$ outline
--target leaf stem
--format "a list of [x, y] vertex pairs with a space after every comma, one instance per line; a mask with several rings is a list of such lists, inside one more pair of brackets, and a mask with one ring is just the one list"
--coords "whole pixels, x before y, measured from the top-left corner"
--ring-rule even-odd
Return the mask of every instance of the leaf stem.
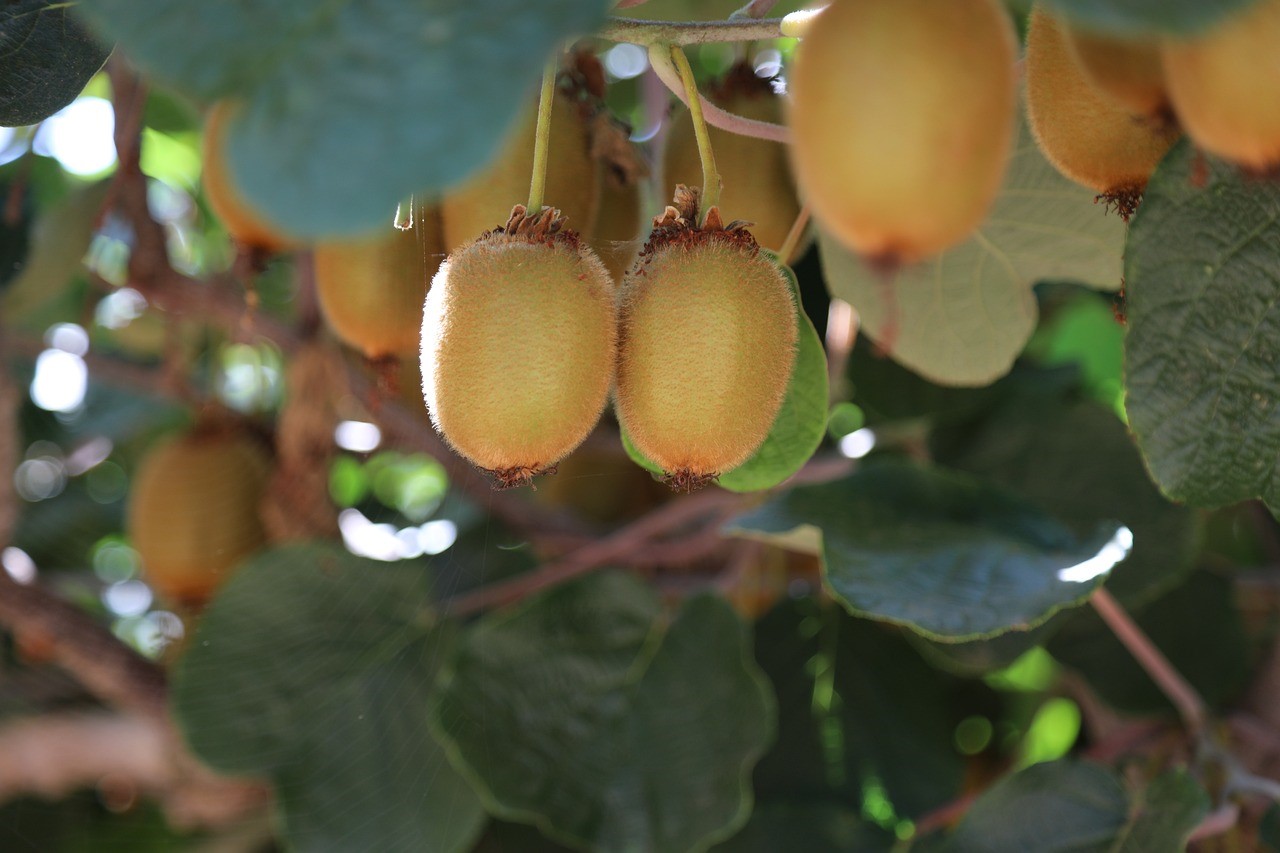
[[[786, 126], [742, 117], [724, 110], [711, 103], [705, 97], [698, 95], [705, 122], [711, 125], [735, 134], [787, 144], [791, 140], [790, 130]], [[688, 106], [689, 97], [685, 91], [681, 75], [673, 61], [670, 53], [663, 46], [649, 46], [649, 56], [654, 72], [664, 85]]]
[[1120, 641], [1173, 704], [1191, 733], [1198, 736], [1204, 732], [1208, 714], [1205, 702], [1107, 590], [1100, 586], [1091, 596], [1090, 602], [1099, 615]]
[[676, 45], [671, 45], [667, 49], [680, 75], [695, 132], [703, 176], [703, 187], [701, 199], [701, 207], [703, 214], [718, 204], [721, 182], [716, 165], [708, 128], [702, 111], [702, 101], [692, 69], [683, 49]]
[[809, 222], [811, 213], [809, 205], [805, 203], [801, 208], [782, 244], [777, 250], [777, 254], [781, 262], [789, 266], [796, 260], [794, 256], [806, 230]]
[[542, 209], [549, 150], [550, 126], [558, 64], [558, 57], [551, 57], [544, 69], [540, 93], [536, 127], [533, 163], [529, 197], [527, 209], [530, 214], [535, 214]]

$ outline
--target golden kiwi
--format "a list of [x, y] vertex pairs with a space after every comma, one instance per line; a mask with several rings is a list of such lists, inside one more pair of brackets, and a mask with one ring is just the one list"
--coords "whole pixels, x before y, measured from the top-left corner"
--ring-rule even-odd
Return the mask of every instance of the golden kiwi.
[[1038, 5], [1031, 14], [1027, 39], [1026, 64], [1027, 100], [1030, 125], [1044, 155], [1063, 175], [1112, 199], [1123, 215], [1130, 212], [1155, 167], [1179, 135], [1176, 129], [1161, 127], [1133, 115], [1093, 87], [1073, 55], [1059, 22]]
[[[446, 250], [451, 252], [473, 240], [475, 236], [505, 223], [511, 211], [511, 200], [528, 196], [536, 126], [536, 110], [530, 110], [524, 115], [496, 158], [485, 170], [444, 196], [440, 206]], [[600, 195], [600, 166], [590, 153], [590, 133], [575, 100], [563, 92], [556, 92], [551, 115], [548, 163], [544, 194], [547, 204], [558, 208], [569, 222], [579, 224], [584, 230], [578, 233], [590, 241]]]
[[213, 105], [206, 116], [202, 153], [202, 181], [208, 203], [233, 239], [244, 246], [266, 252], [278, 252], [296, 248], [299, 242], [287, 235], [284, 229], [272, 223], [250, 205], [234, 182], [227, 165], [225, 147], [225, 124], [235, 108], [231, 102], [223, 101]]
[[724, 226], [715, 207], [709, 210], [705, 225], [698, 227], [698, 191], [677, 187], [676, 202], [656, 222], [641, 257], [625, 279], [622, 297], [616, 407], [618, 417], [637, 449], [665, 471], [667, 481], [682, 491], [696, 488], [745, 462], [765, 439], [782, 404], [794, 362], [798, 334], [793, 291], [779, 267], [763, 254], [747, 229]]
[[1203, 149], [1256, 170], [1268, 170], [1280, 163], [1280, 64], [1276, 64], [1280, 39], [1280, 0], [1260, 0], [1199, 36], [1184, 40], [1167, 39], [1162, 46], [1163, 64], [1169, 92], [1176, 113], [1191, 138]]
[[416, 210], [412, 229], [400, 230], [389, 223], [383, 231], [360, 240], [319, 244], [314, 251], [317, 298], [325, 321], [340, 339], [372, 360], [416, 353], [420, 343], [422, 307], [428, 285], [443, 256], [443, 241], [439, 216], [433, 209]]
[[433, 425], [457, 452], [493, 475], [500, 487], [519, 485], [548, 470], [586, 438], [602, 414], [613, 377], [617, 334], [614, 284], [603, 264], [552, 208], [530, 216], [518, 205], [503, 228], [488, 232], [445, 259], [427, 294], [422, 328], [421, 357], [424, 396]]
[[[751, 232], [760, 245], [775, 250], [782, 246], [800, 210], [791, 173], [786, 146], [775, 142], [744, 136], [712, 127], [709, 133], [723, 187], [719, 199], [721, 209], [751, 223]], [[750, 65], [738, 62], [721, 80], [709, 87], [707, 94], [715, 104], [729, 112], [754, 120], [778, 123], [782, 120], [783, 103], [769, 81], [756, 76]], [[686, 109], [673, 121], [667, 141], [664, 165], [664, 185], [701, 185], [701, 163], [691, 117]]]
[[1118, 37], [1079, 28], [1062, 22], [1071, 49], [1083, 72], [1094, 86], [1128, 112], [1166, 125], [1171, 120], [1171, 109], [1165, 83], [1158, 42], [1151, 39]]
[[1000, 0], [840, 0], [820, 13], [797, 48], [791, 79], [792, 158], [800, 190], [827, 231], [855, 251], [883, 263], [909, 262], [929, 256], [963, 240], [980, 224], [994, 200], [1008, 160], [1014, 132], [1016, 40], [1011, 22]]
[[132, 485], [127, 514], [127, 526], [132, 545], [138, 551], [145, 580], [160, 594], [173, 602], [200, 607], [227, 578], [240, 561], [263, 545], [267, 539], [258, 511], [268, 481], [270, 464], [266, 453], [253, 438], [228, 428], [207, 425], [170, 439], [153, 449], [142, 462]]

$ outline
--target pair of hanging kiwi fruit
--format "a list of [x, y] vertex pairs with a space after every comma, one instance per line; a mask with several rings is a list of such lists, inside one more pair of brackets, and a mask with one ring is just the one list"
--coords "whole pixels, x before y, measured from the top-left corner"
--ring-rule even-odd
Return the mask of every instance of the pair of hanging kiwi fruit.
[[[696, 191], [684, 191], [659, 219], [641, 252], [638, 168], [591, 156], [599, 145], [598, 96], [573, 79], [551, 101], [547, 197], [558, 206], [537, 211], [508, 206], [529, 184], [536, 115], [527, 114], [493, 165], [430, 207], [414, 210], [414, 228], [361, 241], [320, 245], [314, 252], [319, 304], [334, 333], [375, 361], [420, 349], [424, 398], [433, 423], [454, 449], [506, 486], [527, 482], [571, 452], [595, 426], [613, 390], [620, 419], [638, 449], [666, 471], [673, 487], [691, 489], [740, 464], [761, 444], [777, 414], [790, 374], [797, 334], [793, 296], [786, 278], [740, 222], [725, 224], [716, 210], [699, 211]], [[799, 209], [786, 172], [785, 149], [773, 142], [722, 139], [722, 166], [736, 209], [759, 220], [770, 244], [780, 245]], [[713, 92], [724, 106], [777, 121], [780, 101], [766, 81], [737, 66]], [[693, 181], [700, 172], [692, 122], [682, 115], [675, 124], [666, 157], [670, 179]], [[211, 191], [209, 198], [234, 235], [242, 217]], [[217, 120], [206, 139], [206, 156], [218, 150]]]

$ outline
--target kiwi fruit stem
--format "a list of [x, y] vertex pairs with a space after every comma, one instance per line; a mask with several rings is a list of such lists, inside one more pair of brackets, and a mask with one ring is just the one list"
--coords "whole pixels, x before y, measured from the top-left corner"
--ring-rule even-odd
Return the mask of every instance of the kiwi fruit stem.
[[529, 198], [527, 209], [534, 212], [540, 211], [543, 203], [548, 159], [551, 118], [558, 64], [554, 56], [544, 68], [541, 85], [535, 133], [535, 142]]
[[697, 143], [703, 174], [702, 200], [704, 209], [708, 211], [717, 206], [720, 192], [720, 179], [716, 164], [708, 130], [703, 112], [701, 99], [692, 68], [682, 47], [674, 45], [670, 47], [671, 57], [678, 71], [684, 88]]

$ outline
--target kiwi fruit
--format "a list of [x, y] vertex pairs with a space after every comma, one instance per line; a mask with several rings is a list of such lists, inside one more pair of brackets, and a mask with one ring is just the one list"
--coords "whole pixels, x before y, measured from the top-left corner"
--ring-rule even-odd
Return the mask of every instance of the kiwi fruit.
[[1158, 42], [1153, 39], [1119, 37], [1080, 28], [1063, 22], [1064, 32], [1071, 50], [1084, 74], [1097, 90], [1111, 98], [1122, 108], [1132, 114], [1162, 124], [1170, 124], [1172, 117]]
[[[446, 250], [451, 252], [472, 241], [477, 234], [502, 226], [510, 215], [512, 199], [527, 198], [532, 170], [537, 114], [534, 108], [525, 112], [495, 160], [481, 172], [444, 196], [440, 204]], [[590, 126], [584, 119], [581, 101], [563, 91], [556, 91], [551, 113], [549, 151], [544, 193], [547, 204], [556, 207], [569, 222], [578, 223], [583, 230], [579, 234], [589, 241], [600, 198], [601, 166], [591, 155]]]
[[325, 321], [338, 338], [373, 361], [415, 354], [420, 344], [422, 306], [429, 283], [443, 256], [443, 240], [439, 215], [430, 208], [419, 208], [414, 214], [412, 227], [402, 230], [389, 224], [382, 231], [359, 240], [322, 243], [314, 248], [315, 275], [318, 303]]
[[203, 425], [160, 443], [145, 457], [133, 481], [127, 512], [127, 527], [130, 540], [139, 555], [144, 578], [163, 597], [180, 605], [201, 607], [228, 577], [239, 563], [266, 542], [266, 534], [258, 512], [270, 475], [270, 459], [255, 438], [224, 425]]
[[880, 265], [891, 266], [928, 257], [964, 240], [979, 226], [995, 198], [1009, 159], [1015, 127], [1017, 42], [1011, 20], [999, 0], [862, 0], [833, 3], [820, 13], [796, 49], [791, 78], [792, 160], [801, 195], [809, 202], [816, 218], [834, 238]]
[[236, 107], [231, 101], [221, 101], [214, 104], [206, 115], [202, 152], [202, 182], [208, 203], [233, 240], [248, 248], [268, 253], [280, 252], [297, 248], [299, 242], [286, 234], [285, 229], [273, 223], [252, 207], [235, 184], [227, 163], [225, 134], [227, 121], [233, 116]]
[[1134, 208], [1152, 172], [1178, 136], [1178, 130], [1145, 121], [1118, 105], [1093, 86], [1072, 52], [1061, 24], [1040, 5], [1031, 14], [1027, 39], [1026, 62], [1027, 105], [1031, 127], [1043, 154], [1064, 176], [1094, 190], [1114, 203], [1125, 216]]
[[1161, 53], [1169, 94], [1176, 113], [1189, 136], [1203, 149], [1257, 171], [1268, 171], [1280, 164], [1280, 65], [1277, 61], [1277, 47], [1280, 43], [1280, 0], [1260, 0], [1194, 38], [1164, 40]]
[[[723, 185], [719, 199], [721, 209], [751, 223], [750, 232], [761, 246], [776, 250], [782, 246], [800, 210], [792, 177], [786, 146], [776, 142], [749, 137], [710, 127], [709, 134]], [[779, 123], [783, 120], [783, 99], [775, 93], [770, 81], [756, 76], [750, 65], [744, 62], [734, 65], [724, 77], [707, 88], [706, 94], [713, 103], [731, 113], [755, 120]], [[664, 166], [664, 183], [669, 186], [679, 184], [694, 186], [701, 185], [701, 162], [690, 112], [684, 110], [673, 121], [666, 144]]]
[[583, 441], [600, 419], [613, 377], [616, 347], [616, 287], [604, 265], [554, 209], [546, 208], [534, 215], [518, 204], [503, 227], [488, 232], [450, 255], [438, 269], [426, 297], [421, 340], [422, 390], [433, 425], [459, 454], [492, 475], [500, 488], [520, 485], [549, 470]]
[[746, 461], [765, 440], [781, 406], [795, 360], [798, 331], [794, 294], [782, 270], [764, 253], [742, 223], [723, 224], [717, 208], [708, 209], [705, 223], [698, 225], [698, 190], [679, 186], [674, 203], [657, 220], [640, 258], [624, 279], [621, 307], [616, 412], [635, 447], [665, 472], [665, 479], [678, 491], [697, 488]]

